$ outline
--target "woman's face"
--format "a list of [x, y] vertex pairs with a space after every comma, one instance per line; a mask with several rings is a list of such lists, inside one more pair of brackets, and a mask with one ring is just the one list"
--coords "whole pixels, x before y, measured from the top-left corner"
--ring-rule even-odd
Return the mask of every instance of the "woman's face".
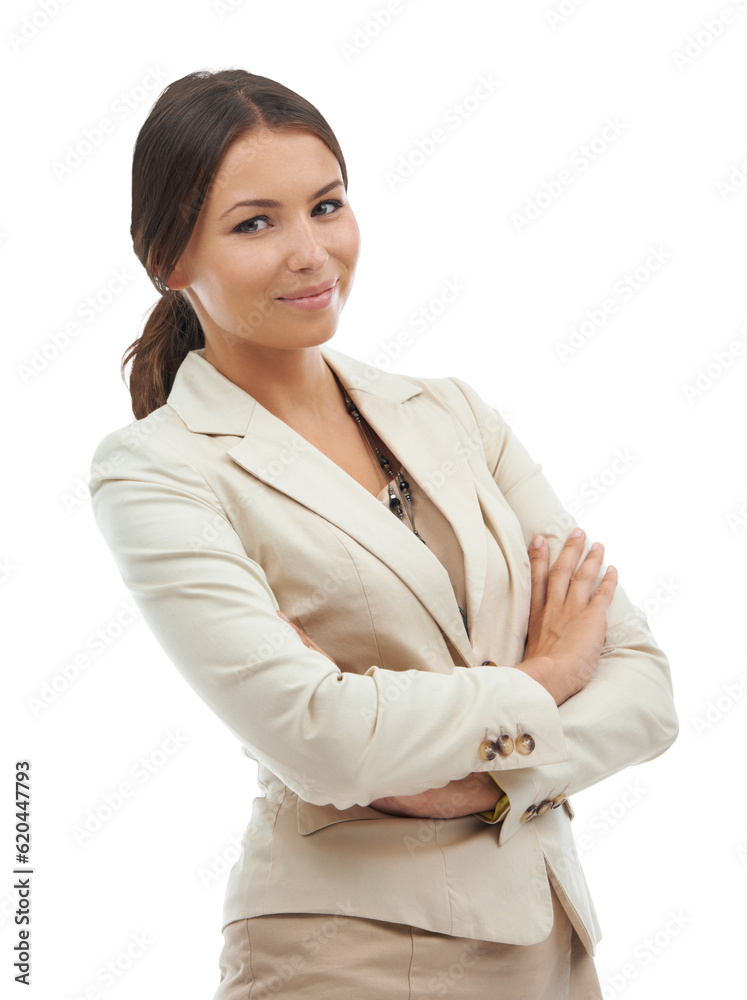
[[[168, 283], [171, 288], [182, 289], [197, 313], [206, 336], [206, 359], [213, 350], [243, 350], [255, 347], [296, 348], [322, 344], [333, 335], [352, 286], [360, 245], [360, 231], [347, 199], [337, 158], [321, 139], [312, 133], [261, 129], [237, 140], [227, 151], [215, 175], [189, 242]], [[286, 300], [311, 287], [334, 285], [333, 291], [320, 299], [297, 300], [295, 305]]]

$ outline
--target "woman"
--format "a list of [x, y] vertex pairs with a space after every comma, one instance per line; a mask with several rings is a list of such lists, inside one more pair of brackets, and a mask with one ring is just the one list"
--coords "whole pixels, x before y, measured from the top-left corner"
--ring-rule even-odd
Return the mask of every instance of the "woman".
[[238, 70], [193, 73], [165, 88], [140, 131], [134, 153], [132, 236], [136, 253], [162, 296], [123, 362], [133, 360], [130, 382], [135, 422], [104, 437], [93, 458], [90, 486], [96, 520], [143, 615], [170, 658], [256, 761], [261, 786], [225, 898], [220, 981], [215, 999], [286, 997], [601, 997], [592, 955], [600, 932], [573, 842], [569, 794], [666, 751], [678, 734], [668, 662], [597, 545], [591, 546], [501, 416], [460, 379], [418, 379], [380, 371], [329, 347], [354, 278], [361, 237], [347, 196], [346, 162], [328, 123], [308, 101], [272, 80]]

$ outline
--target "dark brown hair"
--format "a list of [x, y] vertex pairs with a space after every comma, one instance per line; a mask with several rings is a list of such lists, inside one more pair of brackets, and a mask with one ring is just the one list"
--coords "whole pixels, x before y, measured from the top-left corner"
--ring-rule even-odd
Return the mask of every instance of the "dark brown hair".
[[129, 388], [134, 416], [139, 419], [165, 403], [179, 366], [190, 350], [205, 346], [204, 332], [192, 307], [182, 292], [169, 290], [166, 283], [188, 243], [212, 179], [231, 143], [254, 130], [265, 128], [273, 130], [296, 129], [314, 133], [330, 148], [340, 164], [343, 182], [347, 190], [347, 171], [342, 151], [328, 123], [313, 105], [280, 83], [238, 68], [214, 72], [198, 70], [168, 85], [158, 97], [138, 135], [133, 154], [131, 233], [134, 251], [161, 296], [147, 319], [141, 336], [129, 345], [120, 365], [123, 379], [125, 366], [132, 359]]

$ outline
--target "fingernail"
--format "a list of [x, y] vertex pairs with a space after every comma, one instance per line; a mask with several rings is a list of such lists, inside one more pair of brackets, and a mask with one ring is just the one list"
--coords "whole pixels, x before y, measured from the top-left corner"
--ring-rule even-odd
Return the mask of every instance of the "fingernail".
[[538, 535], [533, 538], [532, 544], [532, 548], [538, 548], [542, 546], [544, 539], [542, 535]]
[[583, 534], [583, 530], [579, 527], [577, 527], [571, 532], [570, 537], [575, 538], [580, 536]]
[[600, 548], [600, 543], [596, 542], [595, 542], [591, 545], [590, 551], [594, 551]]

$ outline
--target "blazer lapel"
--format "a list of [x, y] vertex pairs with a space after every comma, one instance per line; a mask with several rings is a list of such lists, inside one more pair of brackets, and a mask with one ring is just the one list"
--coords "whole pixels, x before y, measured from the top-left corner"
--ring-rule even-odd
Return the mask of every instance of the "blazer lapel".
[[[226, 452], [242, 469], [338, 526], [395, 571], [429, 611], [467, 665], [472, 665], [472, 651], [446, 570], [434, 554], [388, 508], [308, 441], [205, 361], [203, 348], [190, 351], [178, 370], [168, 401], [193, 432], [240, 435], [241, 439]], [[424, 488], [452, 525], [464, 555], [468, 624], [475, 620], [483, 594], [486, 571], [485, 528], [472, 474], [451, 419], [411, 381], [368, 365], [322, 344], [321, 353], [384, 444], [389, 444], [410, 478], [413, 490]]]

